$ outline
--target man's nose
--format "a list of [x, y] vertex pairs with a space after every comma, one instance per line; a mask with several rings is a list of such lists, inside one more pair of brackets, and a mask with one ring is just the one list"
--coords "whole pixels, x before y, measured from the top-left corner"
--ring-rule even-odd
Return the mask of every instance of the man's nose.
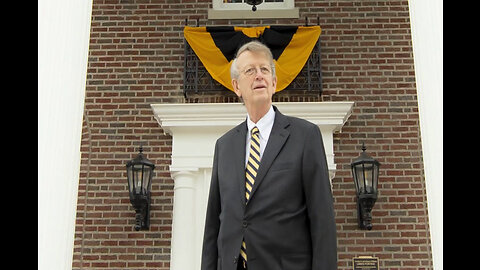
[[260, 68], [255, 68], [255, 79], [263, 79], [265, 75], [263, 74]]

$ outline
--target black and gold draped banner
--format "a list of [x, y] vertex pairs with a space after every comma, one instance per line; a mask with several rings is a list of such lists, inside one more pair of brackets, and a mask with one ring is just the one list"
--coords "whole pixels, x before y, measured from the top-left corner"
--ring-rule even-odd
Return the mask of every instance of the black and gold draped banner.
[[309, 57], [311, 52], [320, 36], [321, 30], [320, 26], [278, 26], [244, 27], [223, 26], [211, 27], [191, 27], [187, 26], [183, 29], [185, 38], [206, 69], [213, 78], [227, 88], [233, 91], [230, 74], [230, 67], [236, 52], [240, 46], [254, 39], [261, 41], [271, 49], [275, 63], [277, 79], [277, 92], [286, 88], [295, 78], [302, 69]]

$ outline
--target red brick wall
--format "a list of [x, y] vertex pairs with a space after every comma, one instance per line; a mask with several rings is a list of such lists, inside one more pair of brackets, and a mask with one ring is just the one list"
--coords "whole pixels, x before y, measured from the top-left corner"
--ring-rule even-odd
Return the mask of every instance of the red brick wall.
[[[198, 18], [204, 26], [211, 0], [148, 1], [94, 0], [87, 77], [84, 123], [81, 150], [82, 154], [73, 263], [73, 269], [169, 269], [173, 195], [173, 183], [169, 172], [171, 141], [154, 118], [149, 105], [153, 103], [217, 102], [237, 102], [235, 95], [228, 91], [220, 94], [183, 97], [183, 28], [186, 18], [193, 22]], [[352, 269], [352, 257], [364, 255], [379, 257], [381, 269], [432, 269], [425, 185], [424, 181], [413, 57], [407, 1], [328, 1], [296, 0], [296, 7], [300, 8], [300, 20], [225, 20], [209, 21], [208, 25], [234, 25], [251, 26], [281, 24], [304, 25], [306, 15], [312, 25], [318, 16], [322, 30], [321, 35], [323, 94], [281, 91], [274, 96], [274, 101], [355, 101], [353, 113], [339, 134], [334, 137], [335, 160], [337, 171], [333, 183], [337, 228], [339, 270]], [[379, 184], [379, 198], [373, 210], [373, 230], [364, 231], [357, 228], [355, 191], [350, 170], [350, 162], [359, 155], [362, 141], [366, 144], [368, 153], [382, 163]], [[125, 163], [136, 156], [140, 144], [144, 145], [144, 154], [157, 165], [152, 187], [153, 191], [150, 230], [137, 232], [133, 229], [135, 213], [129, 201], [126, 182]]]

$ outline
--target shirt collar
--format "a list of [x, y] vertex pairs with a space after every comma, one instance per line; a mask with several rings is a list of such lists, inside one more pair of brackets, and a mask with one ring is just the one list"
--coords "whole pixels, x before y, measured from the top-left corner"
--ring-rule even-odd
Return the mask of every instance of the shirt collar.
[[255, 126], [259, 129], [260, 135], [260, 136], [264, 138], [268, 137], [272, 129], [275, 117], [275, 112], [273, 108], [273, 106], [271, 106], [268, 112], [256, 123], [252, 122], [250, 118], [247, 113], [247, 124], [249, 135], [251, 135], [251, 131]]

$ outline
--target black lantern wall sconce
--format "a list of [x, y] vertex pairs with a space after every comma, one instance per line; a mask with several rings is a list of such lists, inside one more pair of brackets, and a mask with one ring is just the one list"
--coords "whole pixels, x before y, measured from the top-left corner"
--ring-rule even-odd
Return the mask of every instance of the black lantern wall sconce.
[[130, 201], [134, 208], [136, 213], [135, 231], [144, 230], [148, 230], [150, 223], [150, 212], [151, 190], [151, 182], [155, 165], [143, 156], [143, 147], [140, 145], [139, 153], [136, 158], [127, 162], [126, 167]]
[[351, 163], [351, 167], [356, 189], [357, 199], [358, 221], [359, 227], [363, 229], [372, 230], [372, 225], [371, 221], [372, 219], [371, 211], [377, 199], [378, 191], [378, 180], [380, 163], [365, 153], [366, 148], [363, 142], [362, 145], [362, 149], [363, 151], [358, 158]]

